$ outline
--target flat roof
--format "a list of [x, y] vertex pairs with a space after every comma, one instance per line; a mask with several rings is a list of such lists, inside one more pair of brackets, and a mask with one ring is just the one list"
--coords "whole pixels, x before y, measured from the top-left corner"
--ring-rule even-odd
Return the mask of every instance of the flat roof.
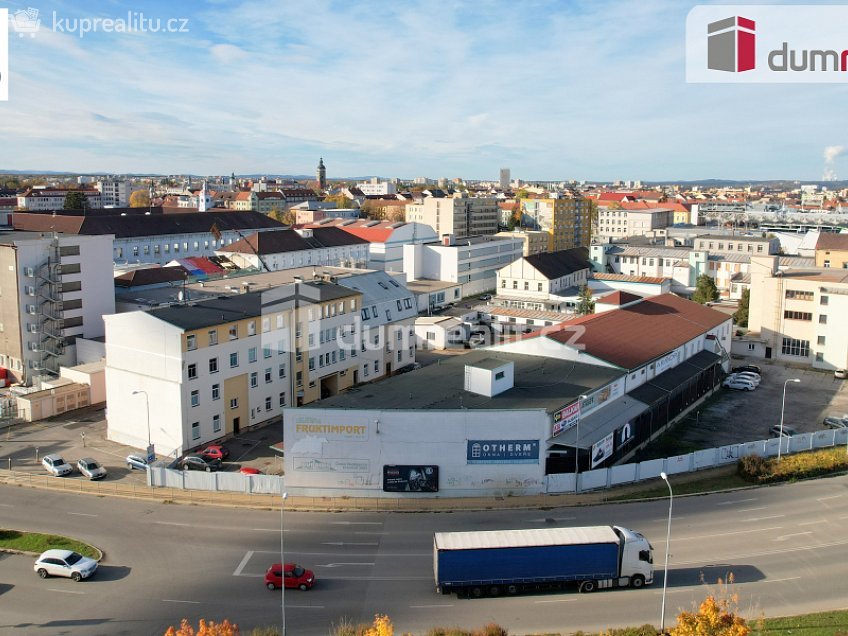
[[[474, 409], [507, 410], [541, 409], [551, 413], [574, 401], [581, 395], [597, 390], [625, 374], [620, 370], [554, 358], [500, 352], [482, 349], [455, 356], [407, 373], [350, 389], [341, 394], [301, 407], [305, 409], [314, 408], [411, 410], [424, 408], [438, 410]], [[500, 366], [508, 362], [514, 362], [514, 387], [491, 398], [464, 390], [465, 365], [476, 365], [485, 359], [494, 359]]]
[[410, 291], [417, 294], [442, 290], [454, 287], [461, 287], [462, 283], [456, 282], [435, 280], [419, 279], [417, 280], [407, 281], [406, 286]]

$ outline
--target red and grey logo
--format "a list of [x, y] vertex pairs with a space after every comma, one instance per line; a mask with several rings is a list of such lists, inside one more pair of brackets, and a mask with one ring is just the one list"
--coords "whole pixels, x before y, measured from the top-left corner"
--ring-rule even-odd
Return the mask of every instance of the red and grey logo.
[[707, 24], [708, 40], [708, 69], [732, 72], [744, 72], [755, 68], [755, 47], [756, 37], [754, 21], [740, 16], [735, 16]]

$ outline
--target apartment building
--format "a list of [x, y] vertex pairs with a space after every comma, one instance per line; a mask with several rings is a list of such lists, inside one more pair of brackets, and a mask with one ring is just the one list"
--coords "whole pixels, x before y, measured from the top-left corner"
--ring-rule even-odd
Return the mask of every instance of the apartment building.
[[821, 232], [815, 246], [815, 258], [817, 267], [830, 268], [848, 268], [848, 234], [840, 234]]
[[66, 196], [70, 192], [80, 192], [84, 195], [85, 209], [98, 209], [102, 207], [102, 199], [101, 194], [97, 189], [79, 188], [67, 188], [36, 186], [16, 196], [18, 209], [33, 211], [40, 211], [63, 210]]
[[367, 182], [357, 183], [356, 187], [366, 196], [385, 196], [397, 194], [397, 188], [395, 183], [388, 181], [380, 181], [377, 177], [373, 177]]
[[845, 317], [848, 313], [848, 269], [808, 267], [780, 270], [778, 256], [752, 257], [748, 334], [734, 340], [733, 353], [806, 365], [819, 369], [831, 370], [848, 368], [848, 331], [845, 327]]
[[299, 406], [337, 393], [357, 381], [361, 343], [361, 292], [325, 281], [298, 282], [268, 290], [206, 300], [190, 305], [106, 316], [106, 370], [108, 439], [143, 449], [151, 441], [160, 455], [180, 455], [188, 450], [280, 417], [284, 406]]
[[578, 292], [580, 286], [587, 284], [590, 270], [588, 248], [575, 248], [570, 250], [526, 256], [516, 260], [497, 271], [497, 294], [491, 303], [498, 306], [541, 311], [566, 312], [573, 308], [573, 298]]
[[129, 200], [132, 190], [131, 184], [127, 180], [121, 179], [104, 179], [97, 182], [96, 186], [101, 196], [101, 201], [102, 207], [115, 208], [123, 208], [129, 206]]
[[554, 252], [589, 245], [591, 236], [591, 216], [594, 203], [589, 199], [578, 197], [562, 197], [564, 198], [522, 199], [522, 223], [527, 224], [534, 229], [548, 233], [548, 244], [547, 251]]
[[113, 236], [83, 236], [10, 231], [0, 233], [0, 335], [0, 367], [7, 369], [11, 381], [30, 385], [42, 375], [58, 375], [59, 367], [76, 365], [75, 342], [77, 337], [96, 338], [104, 335], [103, 315], [115, 312], [111, 251]]
[[219, 212], [162, 214], [162, 208], [153, 208], [151, 214], [90, 215], [14, 213], [12, 222], [15, 229], [36, 232], [59, 232], [63, 234], [96, 236], [111, 235], [113, 240], [112, 257], [115, 264], [139, 263], [152, 263], [163, 265], [177, 258], [201, 256], [210, 258], [220, 248], [240, 240], [247, 234], [283, 228], [283, 224], [259, 212]]
[[520, 239], [498, 238], [491, 236], [467, 237], [458, 241], [448, 235], [441, 243], [411, 244], [403, 246], [403, 271], [410, 280], [428, 279], [462, 284], [462, 297], [471, 296], [495, 289], [497, 282], [497, 270], [513, 261], [522, 257], [523, 243]]
[[617, 207], [602, 207], [598, 209], [597, 223], [593, 230], [594, 240], [599, 241], [617, 240], [633, 236], [643, 236], [652, 237], [662, 235], [665, 229], [674, 224], [675, 214], [674, 210], [663, 208], [654, 208], [634, 210]]
[[319, 227], [321, 228], [281, 229], [270, 232], [258, 232], [216, 250], [216, 254], [225, 256], [239, 267], [256, 269], [260, 271], [276, 271], [311, 265], [320, 266], [352, 265], [357, 264], [364, 266], [368, 262], [369, 245], [367, 241], [335, 227]]
[[707, 234], [696, 237], [693, 241], [693, 246], [699, 250], [706, 250], [712, 253], [731, 253], [748, 256], [777, 254], [780, 250], [780, 240], [776, 237], [769, 237], [723, 234]]
[[529, 256], [545, 252], [548, 252], [549, 240], [549, 234], [543, 231], [527, 230], [515, 230], [517, 231], [500, 232], [495, 235], [496, 237], [509, 238], [516, 238], [523, 241], [523, 256]]
[[499, 210], [496, 198], [472, 198], [462, 191], [449, 198], [425, 198], [416, 203], [411, 203], [406, 206], [406, 221], [421, 223], [431, 226], [435, 231], [437, 236], [453, 235], [456, 239], [463, 239], [472, 236], [497, 234]]

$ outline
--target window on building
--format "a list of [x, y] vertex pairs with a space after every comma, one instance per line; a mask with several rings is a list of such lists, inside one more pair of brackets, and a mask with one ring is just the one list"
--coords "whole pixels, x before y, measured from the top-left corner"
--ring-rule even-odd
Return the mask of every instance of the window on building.
[[272, 349], [270, 344], [263, 346], [263, 357], [266, 358], [270, 358], [272, 355]]
[[197, 365], [195, 364], [189, 364], [187, 368], [187, 375], [189, 380], [193, 380], [197, 378]]
[[785, 298], [790, 299], [802, 300], [807, 301], [812, 301], [814, 297], [814, 293], [811, 291], [807, 291], [787, 289], [785, 292]]
[[287, 376], [286, 375], [285, 365], [279, 365], [278, 368], [278, 377], [279, 379], [283, 379]]
[[829, 301], [829, 297], [824, 295], [823, 294], [820, 298], [820, 304], [823, 305], [828, 305]]
[[375, 373], [379, 373], [380, 369], [380, 362], [377, 360], [375, 360], [374, 363], [374, 371]]
[[208, 331], [208, 342], [209, 346], [213, 346], [218, 344], [218, 334], [217, 329]]
[[256, 372], [251, 372], [250, 375], [250, 388], [254, 388], [258, 386], [258, 373]]
[[195, 350], [197, 345], [196, 340], [196, 335], [192, 334], [186, 336], [186, 346], [187, 350], [192, 351], [190, 350]]
[[199, 422], [195, 422], [191, 424], [191, 430], [192, 440], [198, 440], [200, 437], [200, 427]]
[[220, 385], [218, 384], [213, 384], [211, 388], [211, 397], [213, 401], [220, 399]]
[[369, 375], [369, 365], [365, 364], [364, 366], [363, 364], [363, 375], [364, 377], [368, 377]]
[[297, 371], [296, 374], [296, 385], [297, 387], [301, 387], [303, 386], [302, 373], [301, 371]]
[[238, 352], [232, 352], [234, 353], [230, 353], [230, 367], [233, 368], [238, 367], [239, 364], [238, 359]]
[[815, 358], [816, 362], [823, 362], [823, 352], [818, 352], [815, 354]]
[[209, 373], [212, 374], [217, 373], [219, 369], [218, 368], [218, 357], [209, 359]]
[[750, 343], [747, 345], [748, 351], [754, 351], [755, 349], [755, 344], [751, 343]]
[[501, 288], [506, 288], [506, 281], [507, 280], [503, 279], [501, 281]]
[[790, 338], [782, 338], [782, 354], [784, 355], [802, 357], [809, 357], [809, 341]]
[[257, 361], [257, 351], [256, 347], [251, 347], [248, 351], [248, 359], [249, 363], [253, 363]]
[[235, 325], [230, 325], [228, 329], [228, 334], [229, 340], [233, 340], [238, 339], [238, 325], [234, 324]]
[[266, 411], [270, 411], [272, 407], [272, 398], [270, 397], [266, 397], [265, 400], [265, 409]]
[[829, 260], [824, 260], [823, 264], [824, 268], [830, 268], [831, 266], [831, 261]]
[[819, 324], [827, 324], [827, 315], [823, 314], [822, 313], [819, 317]]
[[817, 344], [820, 345], [825, 345], [826, 343], [826, 337], [824, 336], [818, 336], [817, 339]]
[[230, 409], [237, 409], [238, 407], [238, 398], [231, 398], [229, 402]]
[[784, 319], [807, 321], [812, 321], [812, 313], [808, 312], [802, 312], [789, 310], [784, 310]]
[[199, 405], [199, 392], [198, 390], [194, 390], [190, 392], [190, 397], [191, 407], [195, 407]]
[[221, 431], [221, 419], [220, 415], [216, 414], [217, 415], [213, 415], [212, 422], [212, 426], [213, 432], [217, 433]]
[[308, 361], [308, 369], [312, 372], [315, 368], [315, 359], [314, 357], [310, 357]]
[[272, 380], [272, 369], [270, 368], [266, 368], [264, 373], [264, 377], [265, 383], [270, 383]]

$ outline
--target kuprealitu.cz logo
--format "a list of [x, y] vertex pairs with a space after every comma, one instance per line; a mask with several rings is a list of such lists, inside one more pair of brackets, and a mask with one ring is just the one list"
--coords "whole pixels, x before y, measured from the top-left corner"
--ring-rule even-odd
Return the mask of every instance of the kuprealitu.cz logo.
[[707, 6], [699, 5], [692, 9], [686, 19], [686, 78], [688, 82], [725, 83], [848, 83], [848, 36], [843, 25], [848, 24], [848, 6], [840, 5], [812, 6], [724, 5]]
[[168, 17], [152, 16], [141, 11], [128, 11], [123, 15], [111, 17], [97, 16], [78, 16], [72, 17], [59, 15], [55, 10], [49, 17], [49, 23], [42, 25], [42, 17], [38, 8], [28, 7], [14, 12], [11, 17], [11, 27], [20, 38], [29, 37], [34, 38], [43, 26], [57, 33], [70, 34], [81, 38], [98, 33], [160, 33], [165, 34], [190, 32], [189, 19], [184, 17]]

